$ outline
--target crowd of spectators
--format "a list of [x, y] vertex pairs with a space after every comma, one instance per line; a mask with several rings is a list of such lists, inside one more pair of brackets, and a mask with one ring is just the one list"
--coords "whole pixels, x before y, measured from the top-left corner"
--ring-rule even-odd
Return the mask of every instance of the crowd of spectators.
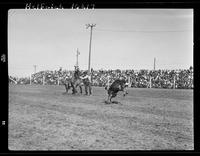
[[[120, 69], [114, 70], [92, 70], [92, 85], [95, 86], [100, 86], [105, 87], [108, 83], [112, 83], [116, 78], [122, 77], [126, 78], [127, 82], [129, 83], [129, 87], [142, 88], [171, 88], [188, 89], [192, 89], [193, 87], [193, 67], [188, 68], [190, 69], [168, 70], [118, 70]], [[72, 75], [74, 71], [70, 71], [59, 69], [60, 70], [51, 71], [47, 70], [45, 71], [41, 71], [31, 75], [31, 83], [30, 81], [30, 77], [22, 78], [20, 78], [10, 77], [10, 83], [15, 82], [15, 81], [19, 84], [46, 84], [55, 85], [62, 84], [61, 81], [63, 79], [67, 76], [71, 76]]]

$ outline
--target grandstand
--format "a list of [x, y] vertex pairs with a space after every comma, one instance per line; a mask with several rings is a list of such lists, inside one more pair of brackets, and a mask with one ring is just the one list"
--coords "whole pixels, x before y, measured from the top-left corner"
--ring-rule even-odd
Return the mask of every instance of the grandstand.
[[[174, 88], [179, 89], [193, 89], [193, 67], [188, 68], [190, 69], [168, 70], [143, 70], [145, 69], [139, 70], [118, 70], [120, 69], [114, 70], [93, 70], [92, 73], [92, 85], [95, 86], [104, 87], [109, 82], [110, 83], [121, 76], [127, 79], [128, 84], [129, 82], [129, 87], [140, 88], [166, 88], [170, 89]], [[68, 75], [72, 75], [74, 71], [61, 70], [57, 70], [53, 71], [49, 70], [44, 70], [46, 71], [40, 71], [34, 74], [33, 74], [29, 77], [22, 78], [18, 78], [11, 76], [9, 76], [10, 83], [21, 84], [31, 84], [52, 85], [61, 85], [61, 80], [65, 78], [67, 74]]]

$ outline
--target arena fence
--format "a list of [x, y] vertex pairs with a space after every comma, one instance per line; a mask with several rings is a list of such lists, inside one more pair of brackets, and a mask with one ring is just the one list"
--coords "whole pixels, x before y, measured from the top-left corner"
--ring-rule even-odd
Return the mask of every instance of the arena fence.
[[[126, 71], [122, 71], [119, 70], [115, 71], [94, 71], [92, 84], [94, 86], [99, 86], [103, 87], [107, 85], [110, 85], [114, 80], [115, 79], [121, 75], [126, 77], [128, 83], [128, 87], [143, 88], [168, 88], [177, 89], [175, 88], [192, 89], [193, 87], [193, 70], [186, 70], [174, 71], [176, 70], [160, 71], [161, 70], [153, 71], [143, 70], [131, 72], [126, 73]], [[49, 85], [62, 85], [62, 80], [67, 76], [65, 75], [69, 75], [73, 74], [73, 72], [65, 71], [53, 71], [55, 72], [49, 71], [41, 71], [39, 72], [34, 74], [30, 74], [30, 76], [29, 77], [21, 78], [17, 78], [10, 76], [9, 77], [9, 83], [20, 84], [27, 84], [34, 85], [32, 84]], [[168, 74], [163, 74], [163, 72], [165, 72]]]

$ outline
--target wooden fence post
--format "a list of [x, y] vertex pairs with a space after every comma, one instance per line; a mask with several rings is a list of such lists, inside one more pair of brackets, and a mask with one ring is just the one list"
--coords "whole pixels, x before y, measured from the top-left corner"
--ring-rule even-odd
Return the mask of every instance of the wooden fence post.
[[152, 81], [151, 83], [151, 77], [150, 75], [149, 85], [150, 89], [152, 85], [151, 86]]
[[173, 87], [173, 89], [176, 89], [176, 76], [174, 76]]
[[43, 85], [45, 85], [45, 76], [43, 74]]
[[108, 74], [107, 79], [107, 89], [109, 88], [110, 82], [109, 84], [110, 76]]
[[58, 83], [57, 83], [59, 86], [59, 75], [58, 78]]
[[32, 81], [31, 77], [32, 79], [32, 74], [30, 74], [30, 86], [31, 84], [31, 79]]
[[128, 87], [131, 87], [130, 75], [129, 77], [128, 75]]

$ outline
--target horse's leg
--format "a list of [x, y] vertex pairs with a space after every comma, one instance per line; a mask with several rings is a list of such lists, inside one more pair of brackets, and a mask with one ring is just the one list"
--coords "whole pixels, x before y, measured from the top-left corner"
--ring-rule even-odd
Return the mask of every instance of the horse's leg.
[[90, 83], [89, 86], [89, 93], [91, 96], [92, 92], [91, 89], [92, 91], [91, 85]]
[[73, 94], [76, 94], [77, 93], [76, 86], [74, 86], [73, 89]]
[[114, 101], [111, 101], [111, 99], [117, 96], [117, 93], [112, 92], [110, 100], [111, 103], [112, 102]]
[[72, 94], [74, 94], [74, 87], [71, 81], [70, 86], [71, 89], [72, 87]]
[[123, 91], [123, 96], [127, 95], [126, 94], [126, 91], [124, 89]]
[[75, 93], [78, 93], [77, 88], [79, 84], [77, 83], [75, 83], [74, 87]]
[[72, 90], [72, 94], [75, 94], [76, 92], [75, 85], [71, 83]]
[[69, 83], [68, 85], [67, 83], [66, 88], [67, 94], [68, 92], [69, 91], [71, 87]]
[[125, 87], [123, 90], [123, 96], [124, 96], [129, 93], [128, 92]]
[[112, 95], [109, 95], [109, 103], [112, 103], [111, 98], [112, 100]]
[[80, 87], [80, 92], [82, 95], [82, 86], [80, 84], [79, 89]]
[[67, 94], [68, 92], [68, 85], [66, 84], [64, 84], [66, 91]]
[[83, 85], [85, 86], [85, 95], [88, 95], [88, 88], [87, 84]]
[[72, 94], [75, 94], [75, 90], [73, 86], [72, 89]]
[[112, 100], [113, 96], [111, 94], [110, 99], [110, 101], [108, 102], [112, 103], [113, 101]]
[[64, 84], [66, 92], [67, 94], [67, 89], [66, 84]]
[[107, 104], [112, 102], [110, 102], [110, 97], [111, 97], [109, 93], [108, 96], [107, 101], [105, 101]]
[[112, 93], [109, 89], [108, 91], [108, 95], [107, 102], [111, 103], [111, 97]]

